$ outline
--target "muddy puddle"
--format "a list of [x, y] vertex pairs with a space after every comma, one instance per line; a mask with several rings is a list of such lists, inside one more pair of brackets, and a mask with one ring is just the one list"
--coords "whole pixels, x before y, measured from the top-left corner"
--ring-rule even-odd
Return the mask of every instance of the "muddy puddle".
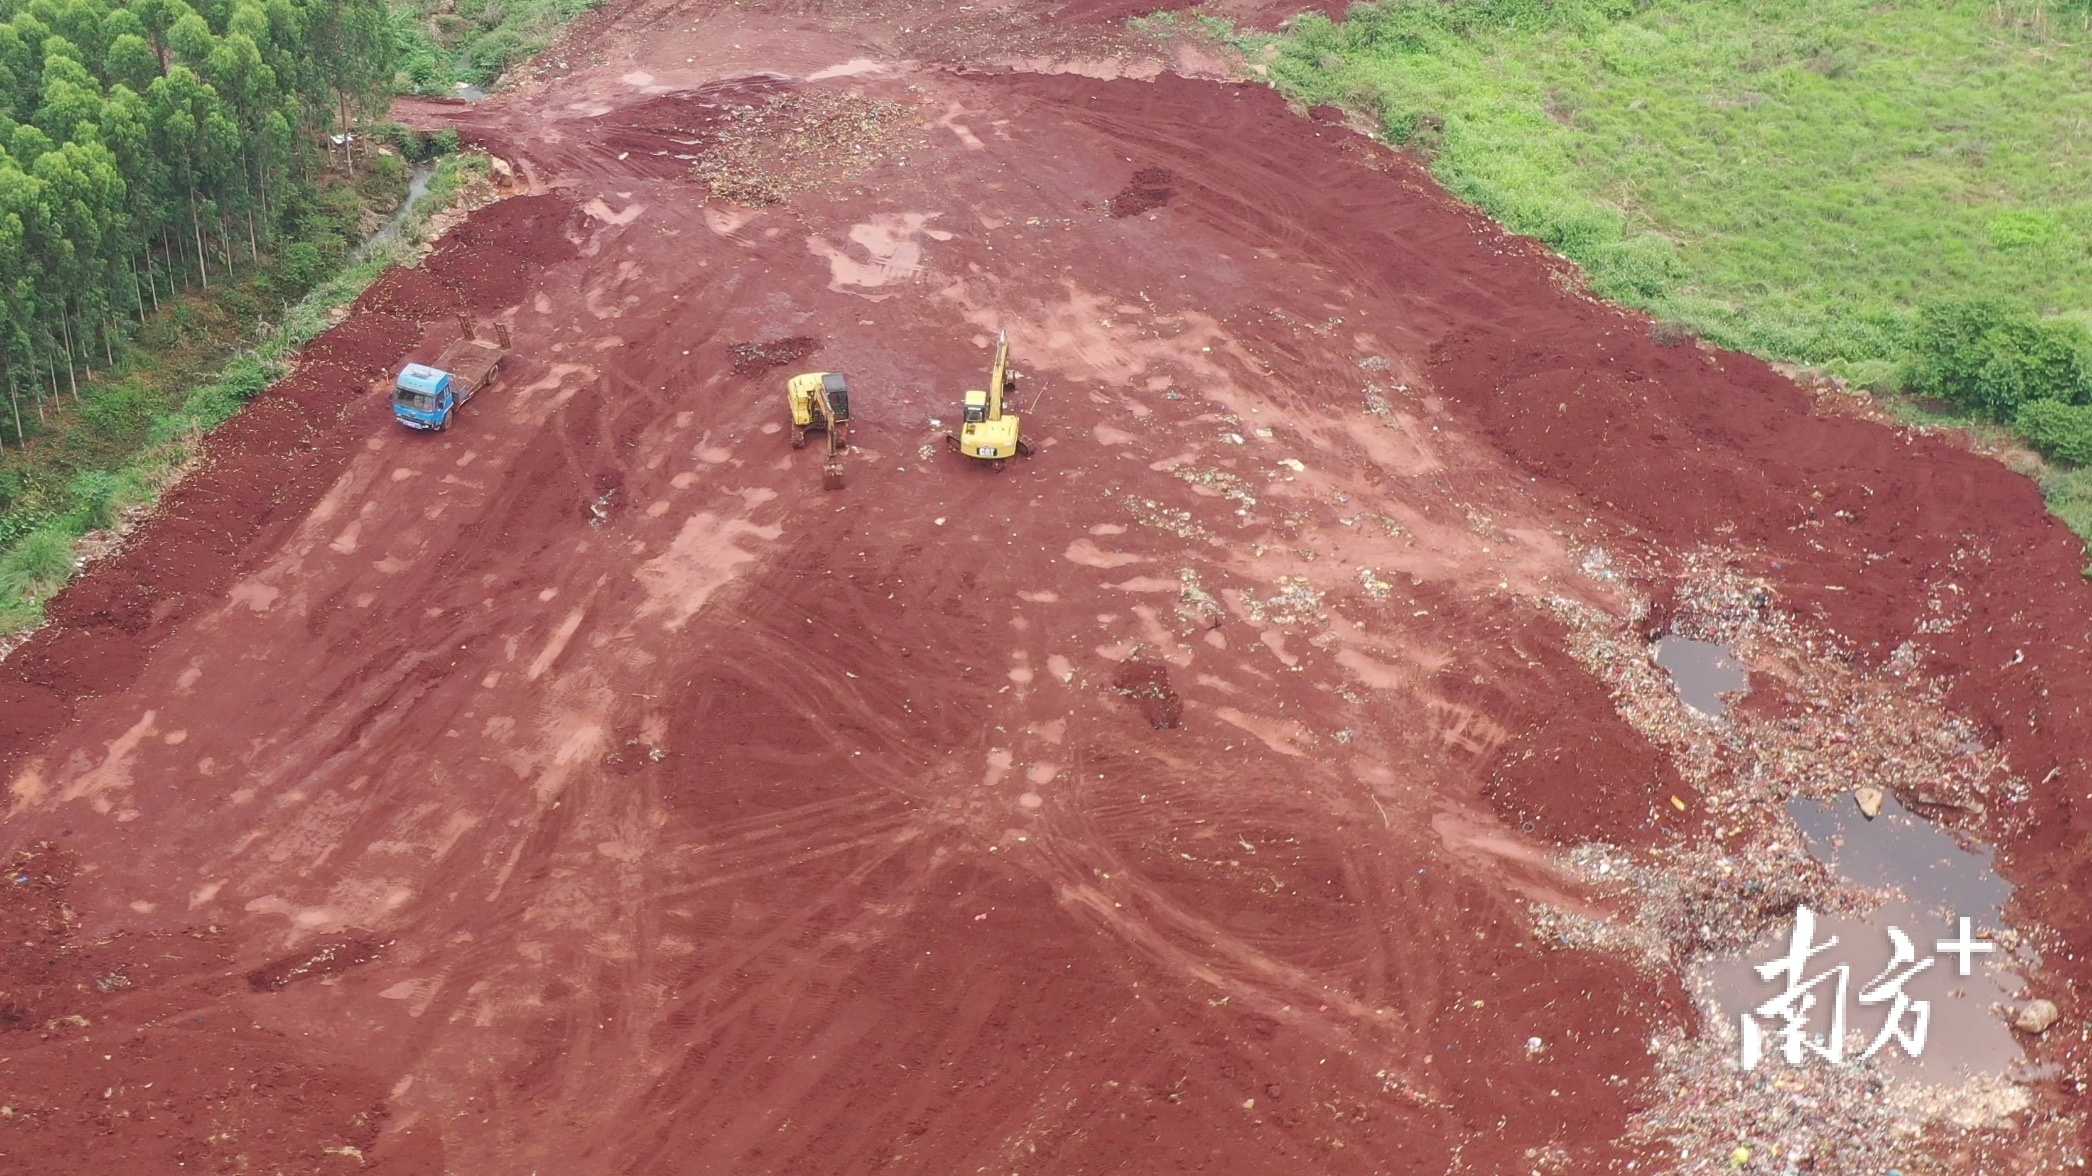
[[[1919, 1048], [1913, 1057], [1895, 1037], [1885, 1038], [1871, 1060], [1887, 1074], [1936, 1086], [1956, 1086], [1981, 1075], [2026, 1078], [2024, 1054], [2007, 1019], [2025, 990], [2018, 971], [2034, 962], [1998, 943], [1989, 952], [1970, 952], [1965, 976], [1957, 945], [1965, 917], [1976, 941], [1986, 941], [2004, 929], [2003, 911], [2012, 887], [1994, 871], [1992, 850], [1966, 844], [1887, 796], [1876, 818], [1868, 820], [1848, 794], [1830, 803], [1798, 798], [1787, 805], [1813, 856], [1854, 886], [1895, 892], [1891, 899], [1858, 916], [1817, 912], [1814, 945], [1836, 942], [1804, 965], [1803, 982], [1844, 966], [1847, 1061], [1873, 1047], [1892, 1017], [1892, 996], [1867, 1005], [1859, 999], [1895, 962], [1891, 928], [1906, 935], [1915, 958], [1895, 968], [1898, 975], [1916, 967], [1901, 989], [1912, 1003], [1898, 1024]], [[1788, 956], [1793, 925], [1791, 918], [1741, 956], [1707, 965], [1702, 978], [1732, 1033], [1739, 1028], [1739, 1018], [1784, 991], [1784, 975], [1765, 981], [1754, 968]], [[1809, 1021], [1814, 1044], [1827, 1043], [1823, 1030], [1836, 1002], [1834, 978], [1814, 990], [1821, 997]], [[1764, 1067], [1776, 1072], [1787, 1066], [1770, 1037], [1780, 1023], [1760, 1017], [1768, 1038]], [[1803, 1065], [1825, 1065], [1818, 1055], [1808, 1054]], [[1923, 1037], [1916, 1036], [1923, 1001]]]
[[1717, 643], [1689, 639], [1673, 635], [1660, 638], [1655, 643], [1655, 662], [1669, 673], [1673, 686], [1681, 700], [1698, 713], [1715, 718], [1727, 716], [1729, 696], [1747, 692], [1750, 678], [1743, 666], [1727, 648]]

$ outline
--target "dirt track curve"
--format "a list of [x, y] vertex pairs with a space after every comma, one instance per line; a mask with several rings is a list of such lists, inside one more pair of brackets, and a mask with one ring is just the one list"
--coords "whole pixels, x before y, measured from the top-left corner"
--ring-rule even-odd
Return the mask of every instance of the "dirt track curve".
[[[512, 162], [525, 191], [471, 216], [420, 269], [390, 275], [225, 431], [154, 519], [52, 605], [52, 625], [0, 666], [0, 769], [13, 793], [0, 844], [15, 859], [0, 897], [0, 1169], [43, 1172], [742, 1173], [1665, 1171], [1671, 1153], [1628, 1132], [1651, 1098], [1651, 1037], [1697, 1024], [1678, 978], [1535, 933], [1540, 905], [1606, 918], [1622, 905], [1555, 862], [1556, 848], [1594, 839], [1635, 851], [1721, 839], [1671, 752], [1625, 719], [1563, 618], [1594, 617], [1637, 638], [1636, 598], [1673, 610], [1688, 563], [1708, 558], [1774, 587], [1782, 609], [1865, 673], [1900, 647], [2034, 790], [1969, 827], [2001, 839], [2022, 922], [2045, 930], [2040, 988], [2078, 1025], [2092, 879], [2073, 801], [2086, 791], [2092, 602], [2079, 549], [2025, 481], [1948, 443], [1835, 414], [1754, 359], [1652, 342], [1646, 322], [1583, 297], [1565, 265], [1448, 200], [1414, 162], [1288, 110], [1269, 89], [1156, 72], [1212, 66], [1193, 49], [1145, 65], [1110, 4], [936, 22], [935, 10], [612, 0], [515, 89], [479, 105], [412, 108]], [[710, 200], [689, 165], [778, 95], [891, 103], [902, 115], [875, 151], [763, 208]], [[511, 323], [518, 347], [499, 382], [442, 435], [407, 435], [386, 414], [386, 375], [454, 338], [459, 310]], [[939, 443], [998, 328], [1010, 329], [1037, 456], [999, 474], [965, 466]], [[785, 442], [781, 378], [749, 346], [810, 338], [801, 367], [845, 370], [857, 415], [845, 491], [822, 493], [818, 457]], [[2031, 1116], [2067, 1124], [2083, 1042], [2060, 1032], [2038, 1046], [2056, 1068]], [[1951, 577], [1966, 612], [1942, 626], [1927, 605]]]

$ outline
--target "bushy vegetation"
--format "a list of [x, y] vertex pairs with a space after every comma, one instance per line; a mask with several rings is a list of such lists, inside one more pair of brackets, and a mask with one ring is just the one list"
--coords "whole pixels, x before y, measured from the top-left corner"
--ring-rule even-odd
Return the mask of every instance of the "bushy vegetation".
[[461, 144], [456, 129], [446, 128], [425, 134], [396, 122], [387, 122], [371, 128], [372, 136], [391, 146], [404, 158], [416, 162], [422, 162], [456, 152]]
[[2037, 450], [2045, 456], [2078, 466], [2092, 466], [2092, 405], [2063, 403], [2051, 400], [2028, 401], [2017, 412], [2015, 422], [2019, 430]]
[[383, 0], [197, 0], [0, 0], [0, 384], [7, 403], [0, 439], [22, 439], [24, 396], [41, 408], [43, 390], [77, 390], [80, 369], [113, 364], [131, 329], [186, 283], [205, 289], [242, 264], [260, 264], [262, 245], [283, 233], [305, 242], [324, 210], [316, 185], [329, 127], [343, 127], [389, 88], [393, 48]]
[[2036, 405], [2081, 405], [2092, 399], [2092, 332], [2076, 319], [2042, 320], [1995, 300], [1955, 300], [1922, 307], [1910, 334], [1907, 385], [1911, 391], [1948, 401], [1967, 412], [2010, 424]]
[[392, 5], [394, 34], [399, 58], [397, 85], [403, 91], [433, 95], [449, 95], [459, 83], [483, 88], [492, 86], [506, 70], [549, 45], [563, 25], [602, 0], [396, 0]]
[[[1863, 0], [1389, 0], [1351, 8], [1345, 22], [1304, 15], [1285, 38], [1240, 38], [1281, 89], [1304, 102], [1343, 104], [1375, 114], [1390, 138], [1423, 156], [1452, 193], [1582, 264], [1594, 291], [1725, 346], [1823, 367], [1883, 390], [1907, 387], [2009, 425], [2027, 402], [2083, 403], [2084, 331], [2076, 320], [2092, 308], [2092, 154], [2081, 98], [2091, 84], [2092, 3], [2045, 0], [1887, 4]], [[2036, 408], [2046, 451], [2070, 461], [2055, 408]]]

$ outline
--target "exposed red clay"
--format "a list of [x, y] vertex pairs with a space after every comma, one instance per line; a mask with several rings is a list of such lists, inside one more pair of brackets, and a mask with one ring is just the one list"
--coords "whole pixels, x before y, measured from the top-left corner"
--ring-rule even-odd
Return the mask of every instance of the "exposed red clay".
[[[204, 463], [136, 534], [51, 604], [51, 624], [0, 666], [0, 774], [12, 787], [0, 895], [0, 1166], [40, 1172], [1429, 1172], [1662, 1164], [1622, 1139], [1645, 1094], [1651, 1033], [1695, 1023], [1677, 982], [1533, 934], [1527, 901], [1568, 886], [1541, 851], [1591, 838], [1644, 847], [1702, 836], [1689, 789], [1571, 656], [1550, 596], [1620, 613], [1624, 591], [1577, 573], [1576, 550], [1602, 544], [1658, 568], [1703, 541], [1744, 549], [1785, 600], [1871, 660], [1910, 640], [2032, 780], [2038, 820], [2002, 847], [2025, 914], [2074, 937], [2045, 959], [2059, 1003], [2085, 979], [2087, 862], [2069, 798], [2083, 781], [2092, 601], [2077, 548], [2024, 480], [1949, 445], [1831, 416], [1756, 360], [1648, 341], [1648, 323], [1578, 294], [1564, 264], [1451, 202], [1414, 163], [1289, 111], [1269, 90], [1180, 79], [910, 72], [897, 52], [851, 68], [872, 36], [810, 18], [647, 0], [588, 16], [561, 50], [573, 72], [476, 105], [417, 108], [502, 153], [530, 190], [470, 216], [416, 269], [387, 275], [279, 383], [206, 442]], [[713, 16], [789, 61], [760, 87], [858, 87], [923, 112], [908, 156], [760, 210], [719, 204], [653, 148], [706, 129], [755, 52], [715, 36]], [[509, 322], [517, 346], [500, 379], [443, 435], [407, 435], [385, 412], [383, 378], [456, 336], [458, 311]], [[806, 368], [845, 371], [854, 394], [848, 489], [824, 494], [817, 461], [788, 447], [781, 368], [756, 372], [745, 348], [785, 345]], [[999, 327], [1011, 330], [1033, 458], [991, 472], [941, 445]], [[1923, 590], [1972, 544], [1989, 556], [1950, 565], [1978, 613], [1951, 633], [1917, 633]], [[1112, 199], [1165, 172], [1169, 197], [1115, 217]]]

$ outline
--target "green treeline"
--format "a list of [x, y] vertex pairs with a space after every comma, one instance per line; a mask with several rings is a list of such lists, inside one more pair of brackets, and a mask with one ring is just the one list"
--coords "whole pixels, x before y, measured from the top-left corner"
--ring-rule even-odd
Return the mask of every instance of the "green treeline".
[[0, 438], [23, 437], [25, 403], [33, 417], [46, 396], [76, 392], [82, 370], [115, 361], [118, 345], [179, 286], [206, 287], [260, 252], [308, 206], [327, 154], [339, 150], [350, 164], [357, 144], [328, 137], [384, 102], [393, 80], [394, 36], [383, 0], [0, 0], [0, 386]]

